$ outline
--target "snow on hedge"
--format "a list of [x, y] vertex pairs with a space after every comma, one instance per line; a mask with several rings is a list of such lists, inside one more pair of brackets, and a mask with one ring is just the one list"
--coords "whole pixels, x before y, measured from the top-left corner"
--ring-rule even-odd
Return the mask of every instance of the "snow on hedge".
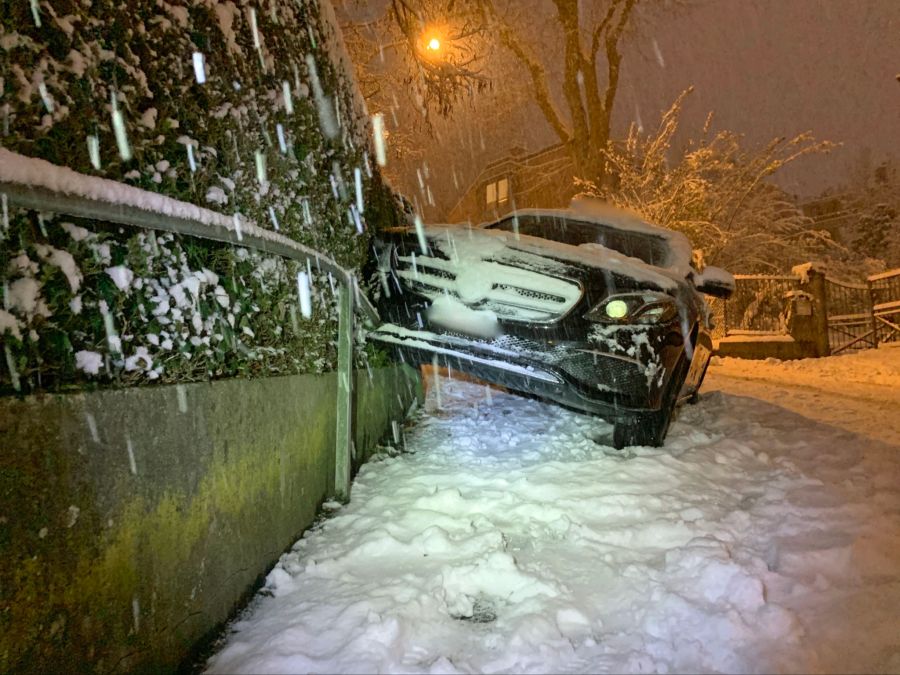
[[[394, 202], [368, 158], [368, 121], [328, 0], [275, 0], [262, 6], [252, 0], [190, 0], [182, 5], [139, 3], [126, 12], [110, 4], [13, 3], [0, 26], [3, 146], [0, 150], [0, 179], [197, 221], [304, 250], [321, 250], [348, 269], [362, 264], [368, 249], [368, 223], [397, 218]], [[60, 387], [92, 379], [130, 384], [153, 379], [180, 381], [236, 375], [320, 371], [333, 367], [336, 314], [331, 280], [309, 269], [232, 246], [151, 234], [96, 221], [16, 209], [4, 197], [0, 222], [0, 342], [0, 389], [25, 391]], [[310, 320], [298, 319], [297, 273], [309, 273], [313, 306]], [[101, 354], [102, 366], [84, 354]], [[209, 283], [206, 271], [220, 279]]]

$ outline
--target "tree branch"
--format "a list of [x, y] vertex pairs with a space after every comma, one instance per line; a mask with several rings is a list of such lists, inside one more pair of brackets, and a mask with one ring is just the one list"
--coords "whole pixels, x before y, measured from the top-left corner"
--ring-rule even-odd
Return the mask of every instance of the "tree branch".
[[604, 32], [610, 24], [615, 14], [617, 6], [617, 2], [612, 2], [604, 18], [595, 28], [593, 32], [590, 55], [590, 59], [595, 63], [596, 55], [602, 42], [602, 37]]
[[617, 24], [613, 30], [608, 32], [605, 40], [607, 61], [607, 85], [604, 97], [604, 114], [607, 120], [610, 118], [618, 86], [621, 59], [621, 55], [618, 49], [619, 40], [626, 24], [634, 7], [636, 0], [624, 0], [624, 5]]
[[547, 80], [546, 70], [535, 55], [528, 48], [508, 23], [498, 16], [492, 2], [488, 0], [484, 6], [489, 13], [502, 44], [513, 53], [528, 72], [534, 88], [533, 92], [536, 102], [544, 116], [562, 143], [568, 143], [571, 139], [571, 134], [564, 123], [552, 99]]
[[579, 27], [578, 5], [577, 0], [554, 0], [558, 14], [558, 18], [564, 33], [564, 67], [563, 92], [569, 110], [572, 123], [572, 134], [578, 146], [576, 154], [582, 157], [577, 157], [580, 161], [590, 146], [589, 130], [587, 118], [586, 101], [582, 100], [581, 91], [586, 89], [583, 59]]

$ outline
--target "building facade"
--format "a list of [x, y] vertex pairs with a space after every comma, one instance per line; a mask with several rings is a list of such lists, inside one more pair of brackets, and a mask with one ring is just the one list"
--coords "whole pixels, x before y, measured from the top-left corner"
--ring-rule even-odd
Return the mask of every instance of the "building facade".
[[512, 148], [508, 155], [486, 166], [451, 210], [449, 214], [449, 222], [470, 222], [474, 224], [497, 219], [517, 208], [558, 208], [567, 206], [576, 192], [574, 181], [574, 167], [569, 153], [564, 145], [557, 144], [531, 154], [526, 154], [523, 148]]

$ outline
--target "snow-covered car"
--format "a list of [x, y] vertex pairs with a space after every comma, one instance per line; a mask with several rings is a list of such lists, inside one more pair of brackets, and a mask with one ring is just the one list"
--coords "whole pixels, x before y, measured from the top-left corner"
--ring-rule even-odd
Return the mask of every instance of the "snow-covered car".
[[505, 387], [603, 417], [613, 425], [613, 446], [662, 445], [677, 402], [696, 395], [711, 357], [710, 314], [702, 294], [728, 298], [733, 289], [733, 277], [722, 269], [707, 267], [702, 273], [693, 266], [691, 246], [684, 235], [649, 224], [633, 214], [594, 201], [576, 200], [567, 210], [520, 210], [482, 226], [415, 226], [382, 232], [375, 244], [380, 289], [379, 306], [384, 322], [368, 338], [392, 349], [399, 358], [412, 364], [436, 362]]

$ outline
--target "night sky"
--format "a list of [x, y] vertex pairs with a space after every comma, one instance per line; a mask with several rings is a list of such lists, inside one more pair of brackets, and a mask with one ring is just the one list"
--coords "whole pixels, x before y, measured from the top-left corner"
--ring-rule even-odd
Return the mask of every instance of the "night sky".
[[[656, 126], [659, 116], [685, 87], [696, 87], [686, 103], [678, 138], [682, 141], [699, 135], [708, 112], [715, 111], [713, 130], [728, 129], [744, 134], [748, 145], [760, 145], [776, 137], [812, 131], [817, 139], [843, 143], [829, 155], [804, 158], [781, 171], [776, 181], [788, 191], [806, 198], [847, 182], [862, 163], [873, 167], [888, 158], [900, 159], [900, 0], [689, 0], [644, 18], [625, 39], [623, 72], [614, 117], [614, 135], [622, 136], [631, 122], [639, 121], [647, 128]], [[467, 109], [446, 124], [437, 124], [441, 138], [426, 144], [425, 158], [431, 166], [443, 166], [449, 143], [469, 146], [468, 161], [454, 164], [465, 186], [473, 179], [484, 164], [503, 155], [515, 144], [535, 151], [557, 140], [533, 103], [511, 101], [509, 80], [495, 81], [495, 93], [480, 96], [473, 115]], [[438, 201], [452, 206], [456, 193], [451, 182], [436, 177], [432, 184]], [[548, 0], [535, 3], [535, 15], [544, 12], [551, 19], [553, 8]], [[405, 167], [410, 188], [415, 184], [415, 164]]]

